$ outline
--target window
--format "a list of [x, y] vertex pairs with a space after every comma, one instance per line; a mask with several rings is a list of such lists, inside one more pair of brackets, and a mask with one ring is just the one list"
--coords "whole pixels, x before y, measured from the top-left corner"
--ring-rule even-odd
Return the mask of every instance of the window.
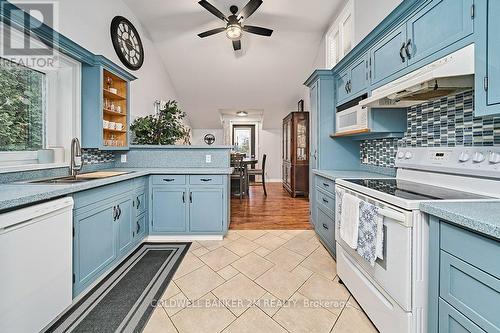
[[233, 143], [235, 152], [241, 153], [246, 155], [246, 157], [251, 157], [255, 156], [255, 125], [233, 125]]
[[45, 136], [44, 132], [45, 126], [45, 74], [2, 58], [0, 59], [0, 151], [32, 151], [41, 149], [45, 147]]
[[326, 68], [333, 68], [345, 55], [351, 51], [354, 46], [354, 31], [353, 0], [350, 0], [327, 32], [325, 40], [326, 40]]

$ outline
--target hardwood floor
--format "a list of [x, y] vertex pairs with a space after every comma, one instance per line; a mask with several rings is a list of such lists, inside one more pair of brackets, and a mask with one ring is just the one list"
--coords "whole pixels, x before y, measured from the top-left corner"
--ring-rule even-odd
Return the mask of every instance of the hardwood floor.
[[309, 203], [307, 198], [292, 198], [288, 194], [282, 187], [282, 183], [268, 183], [266, 186], [268, 194], [267, 198], [265, 197], [261, 186], [250, 186], [250, 196], [241, 200], [235, 197], [231, 199], [231, 220], [229, 228], [239, 230], [271, 230], [275, 229], [282, 230], [302, 230], [313, 229], [309, 222]]

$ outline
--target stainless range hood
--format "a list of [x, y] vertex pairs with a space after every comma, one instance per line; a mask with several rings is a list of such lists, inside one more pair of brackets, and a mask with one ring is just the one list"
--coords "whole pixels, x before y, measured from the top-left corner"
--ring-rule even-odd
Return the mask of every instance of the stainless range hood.
[[474, 45], [470, 45], [420, 69], [404, 76], [386, 85], [372, 91], [372, 95], [359, 103], [364, 107], [373, 107], [394, 108], [409, 107], [474, 88]]

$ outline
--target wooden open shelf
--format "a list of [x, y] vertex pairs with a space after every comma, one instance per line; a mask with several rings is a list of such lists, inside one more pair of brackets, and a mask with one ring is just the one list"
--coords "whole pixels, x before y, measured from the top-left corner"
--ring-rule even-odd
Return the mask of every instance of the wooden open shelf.
[[[128, 145], [128, 129], [129, 127], [127, 113], [128, 113], [127, 106], [128, 106], [127, 99], [128, 99], [127, 82], [109, 71], [103, 70], [103, 120], [124, 124], [122, 130], [114, 129], [109, 129], [103, 128], [103, 146], [113, 148], [124, 147]], [[105, 99], [109, 104], [113, 104], [115, 108], [120, 107], [121, 112], [113, 111], [108, 107], [106, 107]], [[117, 89], [117, 93], [110, 92], [108, 88], [113, 88]], [[110, 85], [109, 78], [111, 79], [111, 87]]]

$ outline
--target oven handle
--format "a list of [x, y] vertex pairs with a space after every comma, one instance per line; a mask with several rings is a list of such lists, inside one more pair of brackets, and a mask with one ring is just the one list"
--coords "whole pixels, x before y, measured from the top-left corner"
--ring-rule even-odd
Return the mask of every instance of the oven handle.
[[384, 208], [379, 208], [378, 211], [379, 214], [385, 217], [404, 223], [406, 222], [406, 218], [405, 214], [392, 210]]

